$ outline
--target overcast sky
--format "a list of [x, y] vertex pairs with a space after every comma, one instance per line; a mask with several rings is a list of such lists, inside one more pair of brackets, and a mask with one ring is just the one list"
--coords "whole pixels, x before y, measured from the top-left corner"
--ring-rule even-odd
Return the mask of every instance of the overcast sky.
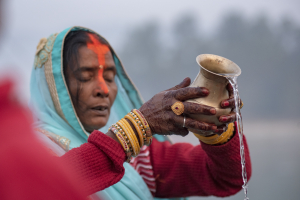
[[249, 18], [254, 18], [259, 14], [264, 13], [274, 21], [272, 22], [278, 22], [284, 15], [294, 20], [300, 25], [300, 0], [242, 0], [211, 0], [207, 1], [191, 0], [178, 1], [170, 0], [120, 0], [116, 1], [98, 0], [4, 0], [4, 24], [2, 27], [2, 32], [0, 54], [0, 79], [6, 71], [15, 74], [16, 70], [20, 74], [19, 79], [23, 93], [28, 95], [28, 88], [30, 73], [36, 46], [40, 38], [47, 37], [51, 34], [62, 30], [69, 26], [78, 25], [87, 27], [96, 31], [109, 40], [113, 47], [118, 48], [124, 39], [124, 33], [133, 26], [137, 26], [151, 20], [155, 20], [160, 22], [162, 26], [168, 28], [172, 22], [180, 17], [185, 13], [194, 13], [197, 18], [202, 24], [202, 30], [207, 31], [213, 29], [220, 20], [224, 14], [232, 10], [239, 11]]

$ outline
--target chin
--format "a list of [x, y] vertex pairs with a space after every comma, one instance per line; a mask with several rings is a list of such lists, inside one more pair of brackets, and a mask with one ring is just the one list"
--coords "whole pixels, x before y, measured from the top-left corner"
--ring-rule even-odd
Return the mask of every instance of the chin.
[[87, 130], [85, 131], [91, 132], [95, 130], [97, 130], [105, 126], [108, 120], [109, 119], [100, 119], [102, 120], [97, 120], [96, 122], [84, 125], [84, 128]]

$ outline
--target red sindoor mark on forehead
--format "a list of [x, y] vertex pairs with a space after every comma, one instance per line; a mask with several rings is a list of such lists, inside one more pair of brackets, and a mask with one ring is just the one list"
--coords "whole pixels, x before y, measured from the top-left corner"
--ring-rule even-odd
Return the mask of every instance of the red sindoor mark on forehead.
[[91, 50], [97, 54], [99, 66], [99, 75], [98, 73], [99, 83], [101, 88], [105, 94], [108, 94], [109, 91], [107, 86], [103, 77], [103, 72], [105, 64], [105, 54], [110, 51], [109, 47], [107, 45], [100, 43], [100, 41], [96, 38], [94, 34], [88, 33], [88, 35], [90, 39], [92, 42], [87, 43], [87, 48]]

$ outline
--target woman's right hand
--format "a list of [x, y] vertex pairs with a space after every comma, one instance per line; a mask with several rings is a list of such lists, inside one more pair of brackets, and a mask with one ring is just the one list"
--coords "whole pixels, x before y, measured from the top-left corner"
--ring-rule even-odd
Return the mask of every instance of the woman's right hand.
[[[187, 116], [189, 114], [195, 114], [216, 115], [216, 109], [212, 107], [204, 105], [187, 102], [183, 102], [189, 99], [197, 98], [206, 97], [209, 93], [208, 89], [201, 87], [188, 87], [191, 82], [190, 78], [185, 78], [180, 84], [174, 87], [167, 90], [161, 92], [157, 94], [148, 101], [141, 106], [140, 111], [144, 116], [148, 122], [152, 132], [152, 134], [171, 135], [180, 135], [184, 136], [189, 133], [188, 129], [195, 129], [203, 131], [213, 131], [216, 133], [220, 133], [224, 132], [224, 126], [217, 127], [216, 125], [203, 122], [192, 119]], [[172, 111], [171, 106], [178, 101], [182, 102], [184, 105], [184, 111], [182, 115], [177, 115]], [[185, 126], [183, 128], [184, 120], [184, 116], [186, 116]]]

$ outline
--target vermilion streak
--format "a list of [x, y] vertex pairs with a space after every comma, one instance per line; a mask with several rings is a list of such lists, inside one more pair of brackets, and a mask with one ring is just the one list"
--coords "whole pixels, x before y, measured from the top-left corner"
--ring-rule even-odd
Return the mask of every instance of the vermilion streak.
[[87, 48], [91, 50], [97, 54], [99, 66], [102, 65], [102, 68], [99, 68], [98, 77], [101, 90], [106, 94], [108, 94], [109, 91], [107, 86], [103, 77], [103, 73], [105, 64], [105, 54], [110, 51], [109, 47], [107, 45], [103, 44], [101, 44], [95, 36], [94, 34], [88, 33], [89, 39], [93, 42], [87, 43]]

